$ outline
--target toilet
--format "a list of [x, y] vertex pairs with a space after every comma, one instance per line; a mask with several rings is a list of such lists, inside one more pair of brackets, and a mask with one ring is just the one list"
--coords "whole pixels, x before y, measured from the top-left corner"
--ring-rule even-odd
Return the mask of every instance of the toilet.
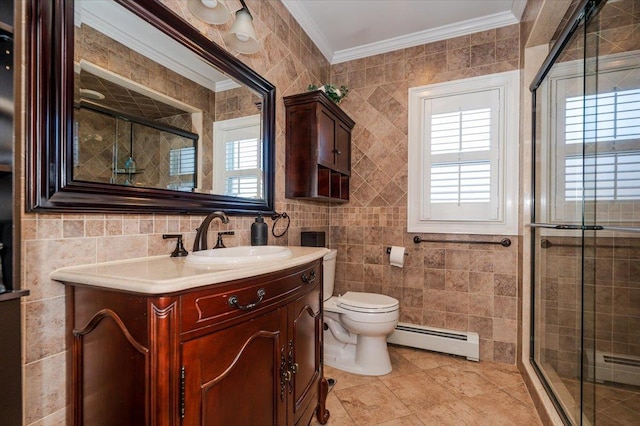
[[338, 296], [333, 296], [337, 251], [332, 249], [323, 259], [324, 329], [324, 364], [348, 372], [356, 374], [374, 376], [388, 374], [392, 369], [387, 346], [387, 338], [394, 330], [398, 322], [399, 314], [399, 302], [394, 298], [380, 294], [356, 292], [350, 291]]

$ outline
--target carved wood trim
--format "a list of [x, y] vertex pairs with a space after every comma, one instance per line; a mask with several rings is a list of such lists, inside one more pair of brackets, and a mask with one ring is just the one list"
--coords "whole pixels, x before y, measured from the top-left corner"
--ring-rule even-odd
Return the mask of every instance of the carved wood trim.
[[[293, 322], [293, 336], [297, 336], [298, 320], [306, 313], [314, 320], [315, 328], [315, 335], [322, 335], [322, 310], [320, 309], [316, 313], [311, 305], [305, 304], [302, 308], [298, 310], [297, 314]], [[307, 387], [302, 391], [298, 399], [294, 401], [296, 411], [300, 408], [300, 404], [304, 401], [307, 395], [311, 390], [311, 385], [315, 383], [321, 370], [321, 364], [320, 354], [317, 348], [323, 346], [317, 345], [314, 359], [316, 364], [319, 368], [315, 370], [312, 378], [309, 382]], [[293, 348], [293, 359], [296, 360], [295, 348]], [[295, 388], [295, 379], [292, 384], [294, 387], [294, 395], [296, 395]]]
[[[73, 357], [73, 363], [72, 372], [73, 380], [76, 385], [76, 391], [74, 397], [74, 425], [83, 425], [83, 405], [82, 401], [84, 396], [83, 381], [81, 372], [83, 371], [83, 351], [84, 347], [83, 343], [84, 337], [91, 333], [104, 320], [109, 318], [113, 320], [124, 336], [129, 344], [137, 351], [143, 355], [145, 360], [145, 368], [148, 369], [149, 365], [149, 349], [135, 340], [118, 314], [110, 309], [102, 309], [95, 314], [83, 328], [79, 329], [73, 329], [73, 343], [72, 347]], [[147, 420], [150, 417], [146, 416]]]
[[329, 391], [329, 387], [328, 382], [323, 376], [318, 384], [319, 388], [318, 407], [317, 405], [316, 417], [319, 423], [323, 425], [327, 423], [329, 419], [330, 415], [330, 411], [326, 407], [326, 399]]
[[151, 371], [147, 393], [151, 389], [157, 390], [146, 397], [150, 401], [151, 417], [151, 425], [169, 425], [179, 421], [179, 380], [174, 373], [180, 370], [179, 353], [179, 320], [178, 303], [174, 301], [165, 307], [160, 307], [155, 304], [151, 303], [150, 327], [151, 332], [150, 340], [153, 350], [151, 354]]
[[[201, 385], [202, 392], [205, 392], [222, 380], [231, 372], [251, 342], [259, 338], [263, 338], [278, 339], [280, 335], [279, 331], [275, 332], [259, 331], [248, 338], [242, 346], [240, 350], [229, 365], [221, 374], [209, 381]], [[274, 358], [279, 360], [278, 351], [278, 345], [276, 345], [275, 355]]]
[[84, 328], [80, 329], [74, 329], [73, 333], [75, 341], [79, 341], [84, 336], [93, 331], [103, 319], [110, 318], [114, 320], [123, 333], [129, 343], [139, 352], [147, 356], [149, 349], [135, 340], [120, 317], [112, 309], [102, 309], [94, 315]]

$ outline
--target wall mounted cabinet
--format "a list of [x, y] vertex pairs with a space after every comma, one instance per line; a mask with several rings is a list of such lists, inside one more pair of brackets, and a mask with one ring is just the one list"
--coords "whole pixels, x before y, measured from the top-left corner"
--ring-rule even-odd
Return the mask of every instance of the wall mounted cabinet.
[[349, 200], [349, 183], [351, 168], [351, 133], [355, 123], [339, 106], [332, 102], [320, 91], [316, 91], [285, 97], [284, 100], [286, 112], [286, 197], [319, 200], [345, 202]]

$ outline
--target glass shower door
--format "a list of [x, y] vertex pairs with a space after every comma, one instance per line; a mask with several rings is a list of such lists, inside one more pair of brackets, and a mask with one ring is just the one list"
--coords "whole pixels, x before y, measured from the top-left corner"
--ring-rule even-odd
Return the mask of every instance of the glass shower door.
[[614, 2], [608, 1], [587, 23], [584, 47], [585, 76], [584, 139], [585, 189], [585, 221], [599, 229], [585, 235], [585, 269], [589, 274], [589, 280], [585, 280], [585, 293], [589, 295], [589, 303], [585, 305], [584, 323], [583, 418], [593, 424], [640, 425], [640, 342], [638, 338], [640, 321], [640, 279], [639, 258], [640, 217], [636, 212], [640, 203], [640, 51], [639, 23], [630, 19], [640, 6], [637, 2]]
[[535, 203], [532, 221], [533, 257], [532, 273], [534, 290], [532, 363], [567, 423], [585, 425], [640, 425], [640, 24], [635, 17], [640, 11], [640, 3], [622, 0], [613, 2], [595, 1], [582, 3], [584, 13], [575, 15], [575, 25], [560, 42], [562, 46], [533, 91], [535, 107], [534, 185]]
[[582, 393], [582, 354], [584, 291], [583, 246], [585, 206], [583, 196], [584, 168], [582, 162], [582, 132], [579, 127], [582, 120], [582, 102], [584, 91], [584, 62], [577, 60], [583, 43], [584, 27], [582, 22], [566, 44], [567, 50], [560, 55], [545, 79], [535, 92], [536, 118], [535, 163], [535, 204], [532, 228], [533, 237], [534, 325], [533, 363], [561, 412], [567, 416], [566, 420], [576, 424], [580, 424]]

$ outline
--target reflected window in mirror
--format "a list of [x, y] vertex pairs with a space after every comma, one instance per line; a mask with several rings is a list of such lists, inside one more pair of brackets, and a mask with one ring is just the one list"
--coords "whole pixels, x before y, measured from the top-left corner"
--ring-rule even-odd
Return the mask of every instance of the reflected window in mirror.
[[261, 198], [263, 183], [262, 150], [262, 143], [260, 135], [260, 115], [249, 116], [219, 121], [214, 124], [214, 168], [215, 172], [214, 183], [214, 190], [225, 195], [253, 198]]

